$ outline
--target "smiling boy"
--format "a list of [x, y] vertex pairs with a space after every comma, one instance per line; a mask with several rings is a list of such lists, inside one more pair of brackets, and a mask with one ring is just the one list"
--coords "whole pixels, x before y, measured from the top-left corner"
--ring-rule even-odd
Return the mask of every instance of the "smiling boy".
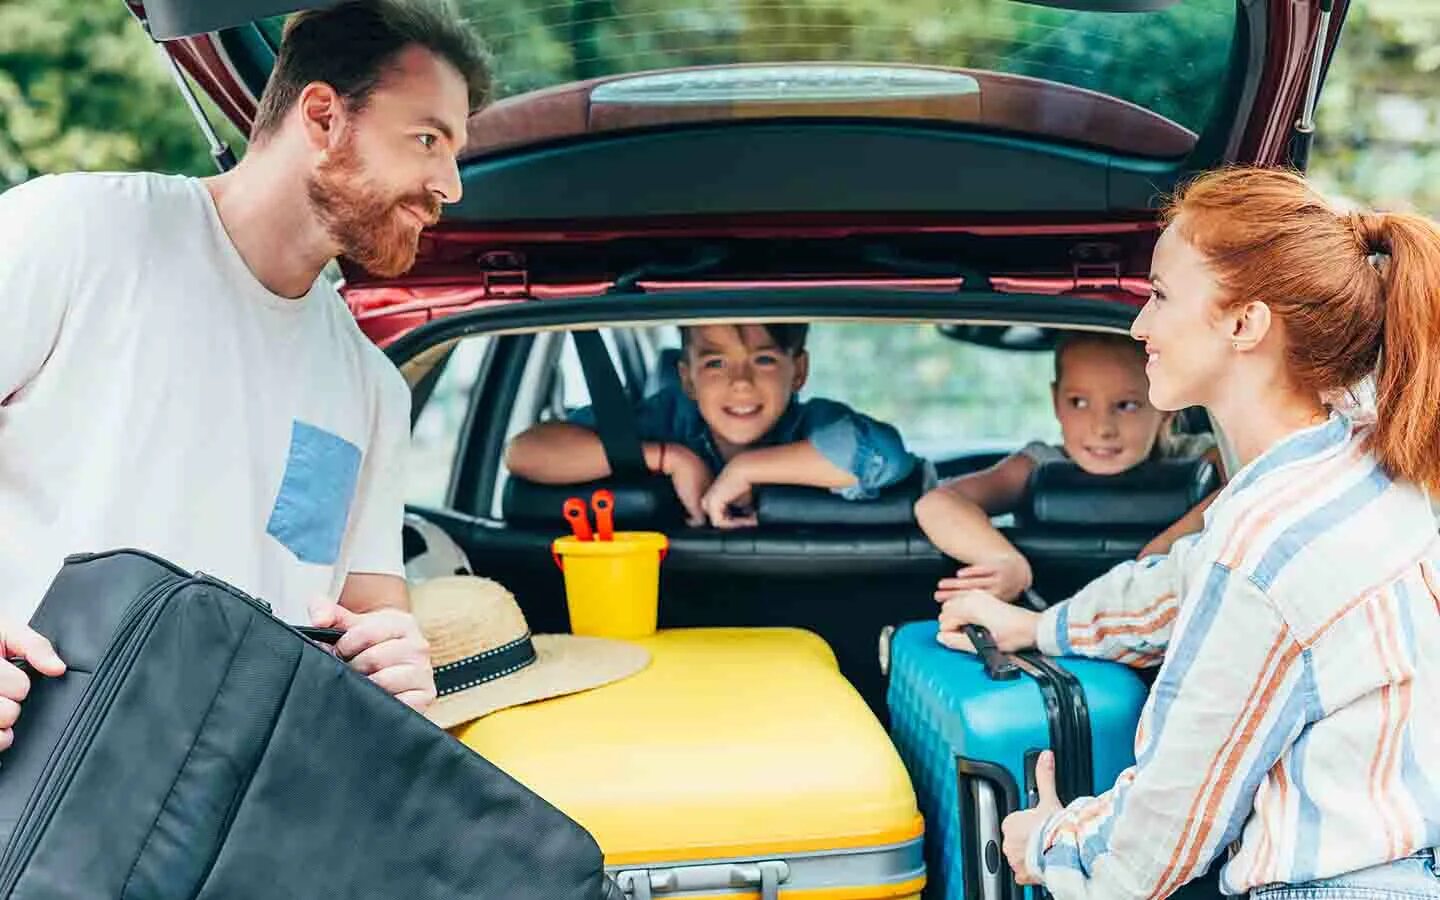
[[[723, 529], [756, 525], [751, 505], [751, 488], [765, 484], [803, 485], [828, 489], [848, 499], [866, 499], [909, 475], [917, 463], [895, 429], [828, 399], [801, 400], [796, 396], [808, 379], [807, 324], [747, 324], [682, 327], [682, 358], [678, 365], [680, 384], [645, 399], [637, 410], [637, 423], [648, 468], [669, 476], [693, 526], [708, 523]], [[567, 422], [539, 424], [513, 440], [506, 461], [513, 474], [533, 481], [555, 484], [579, 483], [610, 475], [610, 467], [595, 428], [595, 413], [589, 407], [572, 414]]]

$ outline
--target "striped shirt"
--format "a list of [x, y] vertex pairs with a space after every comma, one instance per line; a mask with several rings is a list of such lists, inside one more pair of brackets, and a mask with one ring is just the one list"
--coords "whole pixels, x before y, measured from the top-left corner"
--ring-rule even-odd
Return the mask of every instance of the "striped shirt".
[[1027, 863], [1059, 900], [1124, 898], [1158, 900], [1205, 871], [1227, 849], [1220, 887], [1234, 895], [1267, 883], [1302, 883], [1394, 860], [1440, 843], [1440, 541], [1427, 499], [1414, 485], [1389, 479], [1365, 447], [1366, 429], [1337, 413], [1327, 423], [1293, 434], [1239, 471], [1208, 510], [1204, 531], [1177, 542], [1170, 554], [1123, 564], [1041, 617], [1037, 637], [1045, 653], [1083, 655], [1160, 668], [1136, 735], [1136, 761], [1104, 795], [1080, 799], [1050, 817], [1032, 836]]

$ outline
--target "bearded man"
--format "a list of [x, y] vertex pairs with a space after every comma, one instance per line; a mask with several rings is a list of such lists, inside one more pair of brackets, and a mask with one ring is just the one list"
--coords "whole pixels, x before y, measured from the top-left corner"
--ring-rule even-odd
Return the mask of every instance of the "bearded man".
[[322, 268], [342, 254], [378, 276], [397, 276], [413, 264], [421, 230], [461, 194], [458, 165], [468, 114], [485, 100], [490, 80], [478, 41], [444, 6], [403, 0], [356, 0], [292, 18], [259, 108], [247, 155], [233, 171], [208, 179], [142, 174], [72, 174], [40, 178], [0, 195], [0, 297], [6, 323], [0, 348], [0, 747], [9, 746], [29, 678], [5, 658], [22, 657], [40, 674], [59, 675], [65, 666], [46, 641], [25, 626], [67, 554], [133, 546], [220, 578], [268, 602], [282, 619], [342, 629], [338, 654], [398, 699], [421, 710], [436, 696], [426, 643], [409, 611], [402, 563], [403, 459], [409, 440], [409, 390], [393, 364], [362, 335]]

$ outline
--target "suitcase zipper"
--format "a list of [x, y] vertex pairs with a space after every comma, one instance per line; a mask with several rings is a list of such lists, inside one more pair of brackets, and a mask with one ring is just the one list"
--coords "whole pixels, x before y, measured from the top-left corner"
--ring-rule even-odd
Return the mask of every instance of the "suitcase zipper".
[[127, 611], [116, 630], [116, 635], [96, 667], [92, 680], [69, 718], [52, 754], [40, 776], [27, 806], [29, 811], [17, 824], [10, 844], [0, 862], [0, 896], [9, 896], [14, 889], [16, 880], [31, 856], [75, 773], [78, 763], [118, 692], [125, 675], [138, 655], [132, 649], [142, 643], [158, 616], [150, 615], [159, 605], [195, 579], [169, 576], [153, 586]]

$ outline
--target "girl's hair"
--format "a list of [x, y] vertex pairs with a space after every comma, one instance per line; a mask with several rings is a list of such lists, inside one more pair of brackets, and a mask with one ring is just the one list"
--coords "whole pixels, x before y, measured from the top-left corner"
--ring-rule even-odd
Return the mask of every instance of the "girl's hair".
[[1338, 213], [1298, 174], [1284, 170], [1238, 167], [1203, 174], [1182, 189], [1166, 207], [1165, 219], [1205, 256], [1224, 293], [1223, 304], [1230, 309], [1252, 301], [1264, 302], [1283, 324], [1289, 373], [1298, 387], [1323, 394], [1351, 389], [1369, 374], [1375, 377], [1377, 424], [1370, 436], [1370, 448], [1389, 473], [1429, 488], [1440, 487], [1440, 272], [1440, 228], [1423, 217], [1404, 214]]

